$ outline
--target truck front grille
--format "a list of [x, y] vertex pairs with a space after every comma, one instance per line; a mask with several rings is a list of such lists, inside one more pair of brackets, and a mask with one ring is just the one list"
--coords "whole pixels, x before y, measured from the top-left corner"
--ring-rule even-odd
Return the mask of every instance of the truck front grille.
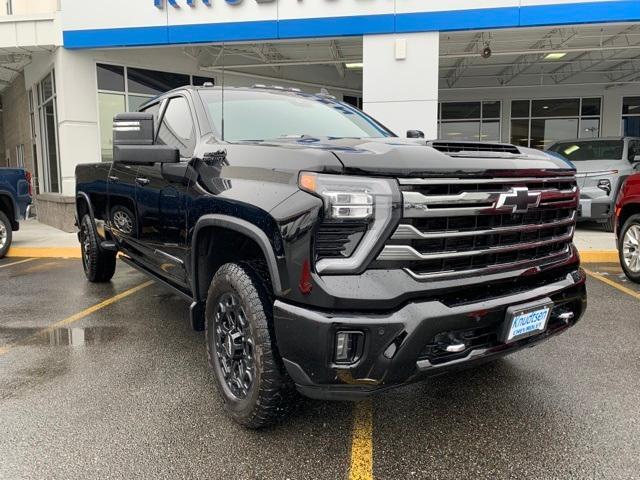
[[404, 208], [402, 221], [380, 254], [376, 263], [382, 268], [403, 268], [416, 279], [444, 278], [470, 274], [491, 273], [511, 269], [526, 268], [559, 261], [569, 256], [577, 217], [578, 191], [573, 175], [549, 177], [472, 179], [401, 179]]

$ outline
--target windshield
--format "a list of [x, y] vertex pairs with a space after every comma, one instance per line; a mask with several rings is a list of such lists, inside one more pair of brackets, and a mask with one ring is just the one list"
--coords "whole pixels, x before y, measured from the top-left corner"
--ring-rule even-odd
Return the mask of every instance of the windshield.
[[[352, 138], [388, 137], [393, 134], [359, 110], [351, 106], [332, 99], [302, 94], [286, 94], [257, 91], [227, 90], [224, 97], [224, 141], [258, 141], [307, 135], [315, 137]], [[221, 134], [222, 128], [222, 94], [220, 90], [201, 90], [200, 95], [206, 107], [209, 119], [216, 130]]]
[[601, 140], [603, 141], [563, 142], [554, 144], [549, 149], [549, 151], [558, 153], [567, 159], [573, 162], [579, 161], [600, 160], [623, 160], [623, 154], [624, 144], [623, 140]]

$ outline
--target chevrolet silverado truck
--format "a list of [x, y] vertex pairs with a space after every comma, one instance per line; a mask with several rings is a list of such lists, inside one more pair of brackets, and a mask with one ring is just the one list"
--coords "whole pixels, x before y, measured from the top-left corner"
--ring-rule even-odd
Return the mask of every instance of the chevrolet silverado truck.
[[123, 261], [167, 286], [189, 302], [192, 327], [204, 330], [210, 368], [227, 411], [234, 420], [251, 428], [263, 427], [285, 416], [300, 394], [317, 399], [354, 400], [394, 387], [497, 358], [538, 343], [568, 329], [578, 321], [586, 308], [585, 278], [573, 240], [579, 196], [574, 167], [565, 160], [540, 152], [504, 144], [458, 143], [399, 138], [368, 115], [327, 95], [259, 86], [248, 88], [187, 87], [166, 93], [142, 106], [139, 112], [115, 116], [113, 161], [77, 166], [77, 217], [84, 270], [90, 282], [108, 282], [114, 273], [117, 252]]
[[628, 177], [624, 183], [618, 196], [615, 208], [616, 220], [616, 226], [615, 230], [620, 262], [624, 272], [629, 279], [640, 284], [640, 173], [636, 173]]
[[13, 232], [18, 230], [20, 226], [20, 221], [29, 217], [32, 201], [32, 192], [31, 173], [21, 168], [0, 168], [0, 259], [4, 257], [8, 251], [11, 245]]

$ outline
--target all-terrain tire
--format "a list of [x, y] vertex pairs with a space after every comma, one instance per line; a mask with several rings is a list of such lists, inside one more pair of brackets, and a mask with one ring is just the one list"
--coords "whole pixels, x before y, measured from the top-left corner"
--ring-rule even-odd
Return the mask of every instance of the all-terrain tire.
[[96, 235], [90, 215], [85, 214], [82, 219], [80, 227], [80, 237], [82, 257], [84, 272], [88, 280], [93, 283], [104, 283], [109, 282], [115, 273], [116, 263], [116, 252], [102, 249], [99, 240]]
[[11, 222], [7, 216], [3, 211], [0, 211], [0, 259], [5, 257], [10, 247], [12, 240], [12, 226]]
[[[634, 214], [627, 219], [621, 229], [618, 241], [618, 250], [620, 262], [623, 270], [627, 277], [633, 282], [640, 283], [640, 270], [637, 270], [638, 266], [637, 265], [627, 265], [627, 262], [624, 257], [625, 254], [624, 249], [625, 238], [627, 236], [631, 229], [633, 229], [633, 235], [630, 236], [636, 237], [635, 252], [639, 252], [640, 246], [637, 242], [640, 238], [638, 237], [640, 234], [640, 214]], [[630, 267], [636, 267], [635, 271]]]
[[[272, 425], [287, 416], [300, 398], [292, 382], [288, 376], [278, 352], [273, 329], [273, 295], [265, 268], [249, 263], [229, 263], [222, 266], [215, 275], [208, 291], [205, 314], [206, 324], [205, 328], [208, 359], [218, 391], [222, 398], [226, 411], [233, 420], [246, 427], [256, 429]], [[250, 371], [253, 379], [249, 386], [240, 394], [233, 389], [238, 387], [229, 374], [225, 375], [225, 361], [227, 372], [229, 363], [224, 350], [222, 338], [231, 336], [225, 303], [234, 299], [237, 316], [242, 318], [242, 333], [235, 333], [236, 337], [241, 336], [243, 345], [251, 344], [250, 353], [238, 353], [243, 359], [235, 362], [244, 362], [244, 371]]]

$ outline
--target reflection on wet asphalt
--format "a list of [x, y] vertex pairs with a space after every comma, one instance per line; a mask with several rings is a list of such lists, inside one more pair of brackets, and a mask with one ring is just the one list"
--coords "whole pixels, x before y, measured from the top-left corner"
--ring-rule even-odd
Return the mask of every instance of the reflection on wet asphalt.
[[117, 327], [56, 328], [58, 329], [44, 331], [40, 328], [9, 328], [0, 326], [0, 344], [23, 345], [34, 346], [38, 345], [43, 346], [65, 346], [80, 347], [93, 345], [112, 341], [116, 339], [124, 333], [125, 329]]
[[[38, 266], [39, 261], [0, 270], [0, 345], [17, 345], [0, 358], [0, 478], [135, 478], [344, 479], [348, 470], [353, 405], [306, 400], [285, 424], [257, 433], [238, 428], [224, 414], [207, 366], [203, 334], [190, 330], [186, 303], [158, 285], [147, 288], [73, 324], [40, 335], [43, 328], [146, 280], [121, 262], [111, 285], [87, 285], [78, 261], [63, 261], [54, 268], [36, 269], [24, 275], [9, 270]], [[637, 299], [589, 278], [589, 311], [574, 329], [539, 346], [485, 366], [385, 393], [373, 399], [373, 438], [374, 476], [379, 479], [421, 479], [498, 478], [531, 479], [640, 478], [640, 359], [636, 339], [640, 336]], [[614, 264], [589, 267], [617, 278]]]

